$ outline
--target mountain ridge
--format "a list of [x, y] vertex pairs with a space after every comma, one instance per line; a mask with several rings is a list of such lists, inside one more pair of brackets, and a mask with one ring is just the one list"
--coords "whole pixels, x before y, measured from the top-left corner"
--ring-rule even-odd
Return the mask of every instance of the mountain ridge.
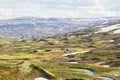
[[0, 20], [0, 35], [3, 36], [10, 37], [14, 37], [22, 39], [32, 39], [41, 37], [45, 37], [57, 35], [63, 34], [73, 31], [75, 31], [88, 28], [91, 27], [99, 26], [105, 24], [107, 24], [115, 22], [120, 22], [120, 18], [110, 18], [112, 17], [108, 18], [44, 18], [28, 17], [21, 17], [23, 18], [18, 18], [6, 20]]

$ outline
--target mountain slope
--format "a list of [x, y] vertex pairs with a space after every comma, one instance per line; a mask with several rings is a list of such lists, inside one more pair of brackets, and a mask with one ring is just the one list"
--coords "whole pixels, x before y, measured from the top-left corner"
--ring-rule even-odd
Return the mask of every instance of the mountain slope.
[[[7, 39], [2, 39], [1, 37], [0, 50], [0, 69], [2, 76], [0, 78], [1, 80], [5, 80], [7, 79], [12, 80], [16, 79], [31, 80], [39, 78], [43, 78], [53, 80], [104, 80], [108, 80], [106, 79], [115, 80], [119, 80], [120, 78], [120, 34], [115, 34], [111, 33], [111, 30], [103, 33], [104, 32], [94, 33], [102, 28], [102, 30], [106, 29], [106, 27], [110, 27], [114, 25], [120, 24], [119, 22], [108, 22], [99, 26], [102, 26], [100, 27], [89, 27], [89, 28], [78, 31], [70, 32], [63, 35], [58, 35], [50, 37], [45, 37], [33, 39], [31, 40], [11, 41], [11, 43], [6, 42], [6, 43], [2, 41], [7, 41]], [[12, 40], [11, 38], [8, 39]], [[15, 76], [17, 75], [18, 77]]]

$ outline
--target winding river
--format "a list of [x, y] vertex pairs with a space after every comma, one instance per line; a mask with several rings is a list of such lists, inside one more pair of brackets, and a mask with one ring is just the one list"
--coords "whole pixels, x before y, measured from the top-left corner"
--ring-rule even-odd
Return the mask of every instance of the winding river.
[[95, 78], [100, 78], [104, 80], [114, 80], [112, 78], [105, 76], [99, 76], [101, 77], [97, 76], [94, 76], [94, 75], [93, 71], [92, 71], [88, 69], [74, 69], [72, 70], [77, 70], [84, 71], [87, 75], [97, 77]]

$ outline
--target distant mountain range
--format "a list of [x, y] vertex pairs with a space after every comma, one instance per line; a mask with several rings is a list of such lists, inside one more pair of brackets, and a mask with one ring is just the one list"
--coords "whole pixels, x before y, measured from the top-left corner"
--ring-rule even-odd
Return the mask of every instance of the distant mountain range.
[[43, 18], [27, 17], [23, 17], [21, 18], [12, 19], [6, 20], [0, 20], [0, 36], [10, 37], [14, 37], [22, 39], [32, 39], [40, 37], [45, 37], [49, 36], [58, 35], [66, 33], [73, 31], [81, 30], [82, 29], [86, 29], [86, 28], [98, 26], [104, 25], [108, 24], [107, 25], [114, 23], [116, 23], [120, 22], [120, 18], [118, 17], [119, 18], [114, 17], [98, 18]]

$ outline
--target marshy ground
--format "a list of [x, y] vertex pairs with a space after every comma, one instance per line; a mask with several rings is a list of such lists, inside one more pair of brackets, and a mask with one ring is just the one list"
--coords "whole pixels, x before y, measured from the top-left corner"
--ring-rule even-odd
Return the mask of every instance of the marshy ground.
[[51, 37], [40, 39], [28, 40], [14, 41], [8, 42], [4, 40], [0, 40], [1, 41], [0, 46], [0, 80], [35, 80], [35, 78], [45, 78], [51, 80], [119, 80], [120, 78], [120, 57], [119, 40], [119, 35], [111, 35], [115, 40], [115, 42], [108, 42], [102, 41], [103, 39], [107, 41], [111, 38], [107, 36], [106, 37], [102, 35], [101, 34], [88, 37], [78, 36], [79, 33], [80, 35], [84, 33], [74, 32], [74, 35], [77, 34], [77, 36], [71, 37], [70, 35], [72, 34], [68, 34], [56, 37]]

